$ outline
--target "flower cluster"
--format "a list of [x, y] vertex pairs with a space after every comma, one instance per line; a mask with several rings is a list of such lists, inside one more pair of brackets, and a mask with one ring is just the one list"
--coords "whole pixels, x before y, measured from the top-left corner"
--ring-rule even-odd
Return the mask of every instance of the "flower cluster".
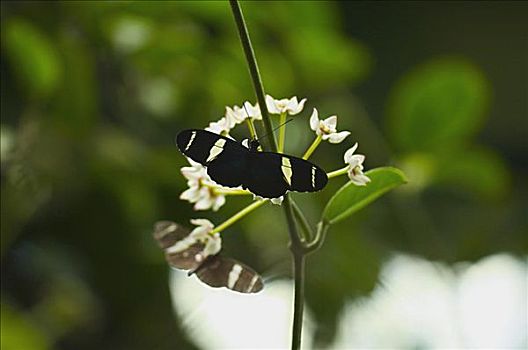
[[190, 187], [180, 195], [180, 199], [189, 201], [191, 203], [195, 203], [194, 210], [207, 210], [212, 208], [213, 211], [217, 211], [225, 202], [225, 196], [215, 191], [216, 184], [211, 180], [207, 174], [205, 167], [198, 163], [188, 159], [188, 160], [191, 165], [190, 167], [183, 167], [181, 171], [183, 175], [187, 180], [187, 185]]
[[[180, 199], [194, 203], [194, 210], [206, 210], [211, 209], [216, 212], [226, 201], [225, 195], [227, 191], [212, 181], [209, 177], [204, 166], [189, 159], [191, 166], [182, 168], [181, 172], [187, 180], [189, 188], [180, 195]], [[262, 119], [259, 103], [253, 104], [246, 100], [241, 108], [236, 105], [232, 107], [227, 106], [223, 117], [219, 120], [210, 123], [206, 130], [228, 136], [233, 128], [247, 120], [253, 121]], [[338, 116], [334, 115], [320, 120], [318, 110], [314, 108], [309, 121], [310, 128], [315, 132], [316, 138], [310, 149], [306, 152], [304, 158], [308, 158], [318, 145], [321, 140], [336, 144], [344, 141], [350, 135], [350, 131], [337, 131]], [[307, 98], [299, 100], [295, 95], [291, 98], [276, 99], [266, 94], [266, 106], [269, 113], [277, 115], [298, 115], [303, 109]], [[364, 155], [355, 155], [354, 151], [358, 148], [357, 143], [346, 152], [344, 157], [349, 178], [355, 185], [362, 186], [367, 184], [370, 180], [363, 172]], [[271, 200], [272, 203], [281, 205], [282, 197]], [[253, 199], [261, 199], [257, 195]], [[247, 148], [247, 141], [243, 143]]]

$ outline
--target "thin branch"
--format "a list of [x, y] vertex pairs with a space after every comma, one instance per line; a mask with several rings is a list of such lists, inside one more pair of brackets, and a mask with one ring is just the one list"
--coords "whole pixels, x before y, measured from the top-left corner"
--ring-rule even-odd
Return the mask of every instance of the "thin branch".
[[319, 249], [322, 245], [325, 240], [326, 234], [329, 228], [329, 224], [325, 222], [321, 221], [318, 225], [316, 235], [314, 239], [305, 247], [305, 253], [308, 254], [313, 252]]
[[291, 199], [291, 202], [294, 214], [297, 221], [300, 225], [304, 233], [303, 238], [304, 242], [308, 242], [312, 239], [313, 235], [313, 231], [303, 213], [297, 204]]
[[237, 0], [229, 0], [238, 30], [240, 39], [245, 53], [246, 59], [254, 87], [257, 99], [260, 109], [264, 126], [266, 130], [269, 143], [269, 149], [274, 152], [277, 152], [277, 144], [272, 129], [272, 124], [268, 112], [265, 100], [265, 94], [262, 81], [254, 52], [240, 6]]

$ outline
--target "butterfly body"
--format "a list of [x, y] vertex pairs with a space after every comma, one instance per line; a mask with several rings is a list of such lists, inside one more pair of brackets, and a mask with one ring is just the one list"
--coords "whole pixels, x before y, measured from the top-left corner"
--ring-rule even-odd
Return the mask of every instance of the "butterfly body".
[[252, 140], [248, 148], [230, 138], [200, 129], [188, 129], [177, 134], [176, 143], [181, 152], [193, 160], [205, 166], [211, 179], [222, 186], [231, 187], [241, 186], [255, 194], [265, 198], [276, 198], [284, 195], [287, 191], [312, 192], [321, 190], [326, 184], [328, 180], [326, 173], [318, 166], [306, 160], [292, 156], [273, 152], [258, 152], [258, 141]]

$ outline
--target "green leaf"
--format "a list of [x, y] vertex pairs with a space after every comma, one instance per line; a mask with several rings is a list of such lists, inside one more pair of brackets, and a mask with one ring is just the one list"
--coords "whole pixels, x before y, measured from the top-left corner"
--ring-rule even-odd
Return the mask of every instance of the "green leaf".
[[390, 190], [398, 186], [407, 182], [405, 175], [399, 169], [390, 167], [384, 167], [371, 170], [365, 173], [372, 181], [366, 186], [357, 186], [349, 182], [339, 189], [329, 201], [323, 213], [323, 220], [331, 224], [336, 223], [346, 218], [362, 208]]
[[448, 149], [456, 149], [481, 127], [489, 102], [489, 84], [485, 77], [478, 67], [463, 58], [444, 58], [435, 60], [420, 66], [406, 75], [396, 85], [390, 95], [388, 107], [387, 123], [394, 142], [404, 151], [436, 152]]

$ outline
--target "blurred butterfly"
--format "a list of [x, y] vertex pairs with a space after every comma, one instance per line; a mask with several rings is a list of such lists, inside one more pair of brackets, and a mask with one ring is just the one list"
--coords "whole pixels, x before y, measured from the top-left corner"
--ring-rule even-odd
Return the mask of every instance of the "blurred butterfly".
[[177, 249], [173, 249], [177, 244], [182, 242], [192, 232], [188, 229], [171, 221], [160, 221], [154, 224], [154, 237], [157, 241], [160, 247], [164, 250], [166, 259], [169, 265], [177, 269], [184, 270], [189, 270], [188, 275], [196, 274], [200, 280], [210, 286], [215, 288], [224, 287], [242, 293], [256, 293], [263, 289], [263, 283], [260, 275], [248, 266], [234, 259], [219, 254], [208, 256], [204, 259], [202, 254], [205, 244], [198, 242], [182, 248], [181, 243]]

